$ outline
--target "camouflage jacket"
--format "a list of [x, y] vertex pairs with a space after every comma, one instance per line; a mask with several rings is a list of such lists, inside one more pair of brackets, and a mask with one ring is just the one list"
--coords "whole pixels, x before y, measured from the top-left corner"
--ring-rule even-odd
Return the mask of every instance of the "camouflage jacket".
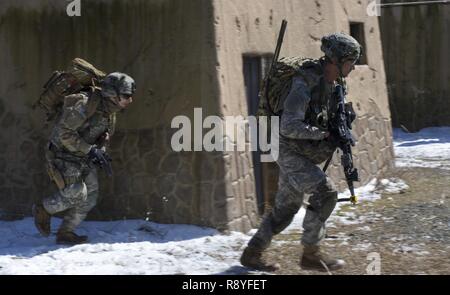
[[[72, 156], [85, 157], [93, 145], [104, 145], [104, 138], [106, 131], [111, 137], [114, 132], [115, 124], [115, 113], [107, 111], [107, 107], [98, 89], [91, 93], [87, 93], [83, 92], [71, 95], [65, 97], [61, 113], [51, 134], [50, 141], [59, 151], [66, 153]], [[95, 109], [92, 115], [88, 109], [89, 105], [87, 100], [97, 99], [98, 103], [95, 105]]]
[[295, 76], [292, 80], [292, 85], [289, 93], [284, 102], [283, 112], [281, 116], [280, 129], [280, 145], [290, 149], [318, 164], [328, 159], [332, 154], [337, 147], [325, 138], [328, 119], [335, 115], [336, 107], [336, 103], [333, 99], [332, 94], [335, 88], [335, 84], [330, 84], [324, 81], [323, 68], [321, 61], [316, 61], [311, 66], [304, 69]]

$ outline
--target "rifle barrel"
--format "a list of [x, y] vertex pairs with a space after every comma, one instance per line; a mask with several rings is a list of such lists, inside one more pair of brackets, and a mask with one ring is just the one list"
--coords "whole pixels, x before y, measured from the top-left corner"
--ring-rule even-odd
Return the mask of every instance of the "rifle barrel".
[[281, 45], [283, 42], [284, 37], [287, 25], [287, 21], [284, 19], [283, 18], [282, 23], [280, 29], [279, 35], [278, 36], [277, 45], [275, 50], [273, 62], [274, 60], [275, 62], [278, 60], [281, 48]]

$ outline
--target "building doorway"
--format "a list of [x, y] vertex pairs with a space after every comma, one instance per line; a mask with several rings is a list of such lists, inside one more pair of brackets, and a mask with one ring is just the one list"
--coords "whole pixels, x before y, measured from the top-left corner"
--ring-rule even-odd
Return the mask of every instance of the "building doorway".
[[[259, 104], [259, 91], [265, 76], [269, 69], [273, 54], [265, 54], [259, 55], [249, 54], [243, 56], [243, 67], [244, 81], [247, 99], [248, 113], [249, 116], [256, 116]], [[261, 163], [261, 153], [259, 150], [252, 152], [252, 157], [255, 181], [255, 190], [258, 209], [260, 214], [263, 214], [266, 206], [269, 192], [267, 178], [266, 163]]]

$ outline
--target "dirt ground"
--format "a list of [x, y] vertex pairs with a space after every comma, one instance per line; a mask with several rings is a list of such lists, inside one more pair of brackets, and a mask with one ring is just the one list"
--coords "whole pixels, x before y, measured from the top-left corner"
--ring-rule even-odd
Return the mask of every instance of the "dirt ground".
[[[373, 262], [370, 258], [379, 255], [380, 260], [380, 274], [450, 274], [450, 170], [423, 168], [398, 168], [386, 176], [399, 178], [405, 181], [409, 186], [408, 190], [399, 194], [383, 194], [381, 199], [371, 202], [361, 202], [355, 208], [345, 204], [339, 211], [334, 213], [344, 217], [333, 223], [336, 227], [329, 227], [323, 246], [330, 253], [345, 260], [347, 264], [347, 268], [332, 273], [337, 275], [354, 274], [368, 274], [367, 269], [375, 270]], [[270, 262], [278, 262], [283, 267], [276, 274], [328, 274], [319, 272], [303, 271], [298, 265], [301, 252], [300, 239], [301, 233], [293, 231], [288, 234], [281, 234], [277, 236], [265, 256]]]

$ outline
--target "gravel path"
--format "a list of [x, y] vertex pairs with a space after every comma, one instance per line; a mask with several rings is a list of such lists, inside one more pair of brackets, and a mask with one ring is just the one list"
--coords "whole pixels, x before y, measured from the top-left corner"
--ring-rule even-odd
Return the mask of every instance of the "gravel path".
[[[367, 274], [367, 269], [374, 270], [372, 257], [380, 257], [380, 274], [450, 274], [450, 170], [446, 170], [426, 168], [400, 168], [393, 172], [387, 177], [396, 177], [405, 181], [411, 187], [406, 191], [399, 194], [383, 194], [381, 199], [371, 202], [363, 202], [355, 207], [344, 205], [336, 214], [340, 217], [332, 224], [336, 227], [329, 227], [327, 238], [324, 243], [324, 247], [330, 252], [346, 260], [348, 265], [344, 270], [338, 271], [333, 274]], [[298, 263], [301, 249], [299, 241], [300, 232], [292, 231], [287, 234], [278, 235], [266, 255], [267, 259], [279, 262], [283, 268], [277, 274], [322, 274], [318, 272], [303, 271], [299, 268]]]

